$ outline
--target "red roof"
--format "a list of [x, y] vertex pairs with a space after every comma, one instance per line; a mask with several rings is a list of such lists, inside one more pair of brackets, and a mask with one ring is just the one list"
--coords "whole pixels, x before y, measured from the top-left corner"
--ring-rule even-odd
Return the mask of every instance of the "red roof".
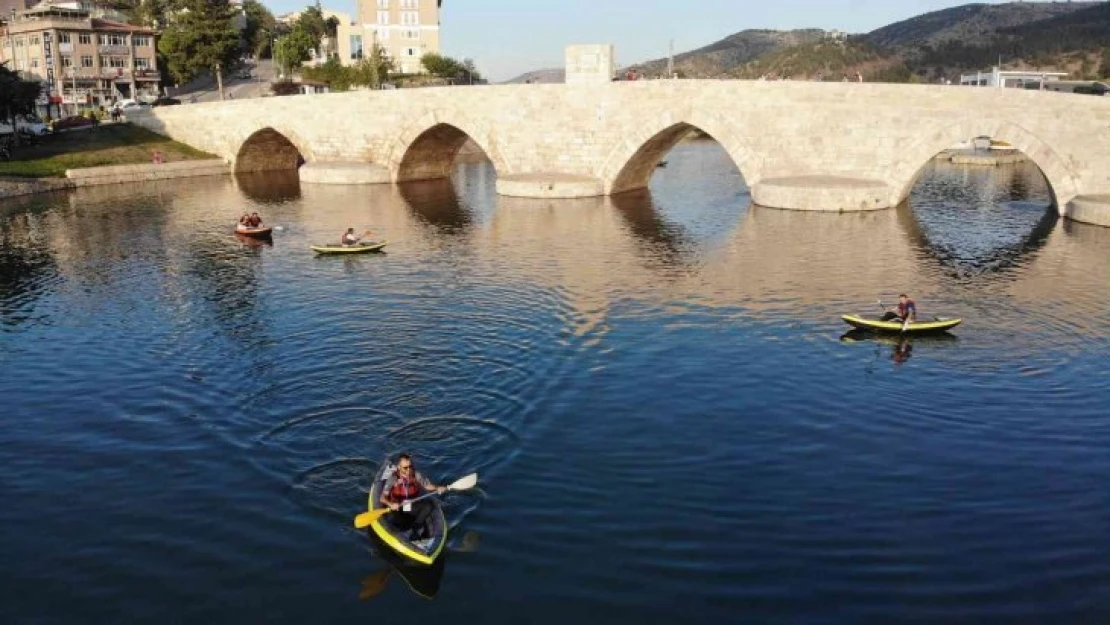
[[99, 18], [93, 18], [91, 21], [92, 29], [99, 31], [106, 31], [125, 32], [133, 34], [146, 34], [153, 35], [158, 34], [156, 30], [151, 29]]

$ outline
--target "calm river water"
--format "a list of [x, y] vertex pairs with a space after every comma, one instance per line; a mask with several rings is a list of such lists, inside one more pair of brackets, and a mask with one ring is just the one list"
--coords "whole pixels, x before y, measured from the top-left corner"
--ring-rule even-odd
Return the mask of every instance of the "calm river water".
[[[1036, 168], [928, 166], [906, 207], [868, 214], [811, 214], [754, 208], [738, 171], [714, 142], [676, 147], [647, 192], [606, 199], [554, 202], [497, 197], [489, 164], [461, 164], [453, 184], [358, 188], [298, 185], [295, 177], [208, 178], [145, 186], [106, 187], [0, 204], [0, 551], [0, 621], [7, 623], [680, 623], [1092, 623], [1110, 620], [1110, 341], [1110, 230], [1059, 221], [1047, 209], [1049, 193]], [[400, 574], [351, 525], [380, 458], [405, 449], [438, 482], [479, 471], [480, 490], [446, 496], [453, 548], [437, 570]], [[877, 313], [904, 289], [916, 297], [922, 314], [965, 317], [951, 337], [899, 341], [843, 339], [842, 312]], [[348, 224], [390, 240], [386, 255], [314, 258], [307, 244], [336, 239]], [[249, 209], [281, 228], [270, 245], [248, 245], [231, 234], [232, 224]]]

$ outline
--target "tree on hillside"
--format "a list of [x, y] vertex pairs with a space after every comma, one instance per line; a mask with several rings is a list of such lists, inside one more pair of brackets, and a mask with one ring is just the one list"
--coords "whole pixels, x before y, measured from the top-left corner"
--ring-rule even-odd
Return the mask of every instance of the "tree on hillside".
[[223, 69], [235, 60], [239, 51], [239, 34], [232, 21], [237, 12], [227, 0], [179, 0], [178, 10], [174, 13], [159, 42], [158, 48], [166, 57], [168, 69], [179, 83], [188, 81], [204, 70], [209, 70], [216, 77], [220, 100], [224, 99], [222, 76]]
[[1100, 76], [1103, 78], [1110, 78], [1110, 46], [1102, 49], [1101, 63], [1100, 68]]
[[106, 5], [118, 11], [127, 17], [128, 23], [149, 28], [158, 28], [166, 24], [166, 16], [171, 6], [171, 0], [114, 0]]
[[14, 120], [16, 115], [34, 112], [36, 100], [39, 96], [41, 91], [41, 84], [37, 81], [29, 81], [21, 79], [16, 71], [11, 70], [4, 64], [0, 63], [0, 119], [15, 128]]

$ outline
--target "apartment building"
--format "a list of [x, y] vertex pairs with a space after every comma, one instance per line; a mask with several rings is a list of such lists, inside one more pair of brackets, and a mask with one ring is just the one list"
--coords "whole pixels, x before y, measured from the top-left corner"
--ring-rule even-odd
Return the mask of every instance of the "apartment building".
[[357, 14], [353, 23], [340, 22], [338, 52], [343, 63], [348, 65], [355, 63], [371, 50], [371, 45], [378, 44], [393, 61], [397, 72], [409, 74], [422, 73], [421, 59], [426, 53], [440, 53], [440, 12], [443, 0], [357, 0]]
[[44, 3], [3, 17], [5, 23], [0, 33], [0, 59], [26, 79], [37, 79], [44, 85], [39, 107], [45, 113], [48, 106], [59, 105], [70, 115], [79, 108], [106, 106], [120, 99], [154, 100], [160, 93], [160, 78], [156, 63], [157, 31], [94, 16], [91, 9], [82, 4], [53, 5]]

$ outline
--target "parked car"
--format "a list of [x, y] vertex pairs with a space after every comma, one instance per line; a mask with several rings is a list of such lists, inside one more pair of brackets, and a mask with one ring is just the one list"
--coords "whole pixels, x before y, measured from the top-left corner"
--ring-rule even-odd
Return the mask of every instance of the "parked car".
[[160, 97], [152, 102], [149, 106], [154, 107], [176, 105], [180, 105], [181, 101], [178, 99], [170, 97]]
[[[18, 115], [15, 119], [15, 131], [24, 134], [39, 136], [47, 134], [50, 130], [48, 126], [40, 119], [34, 115]], [[9, 124], [4, 122], [0, 122], [0, 135], [13, 133], [13, 127]]]
[[83, 116], [73, 116], [53, 121], [53, 127], [55, 131], [95, 125], [96, 121]]

